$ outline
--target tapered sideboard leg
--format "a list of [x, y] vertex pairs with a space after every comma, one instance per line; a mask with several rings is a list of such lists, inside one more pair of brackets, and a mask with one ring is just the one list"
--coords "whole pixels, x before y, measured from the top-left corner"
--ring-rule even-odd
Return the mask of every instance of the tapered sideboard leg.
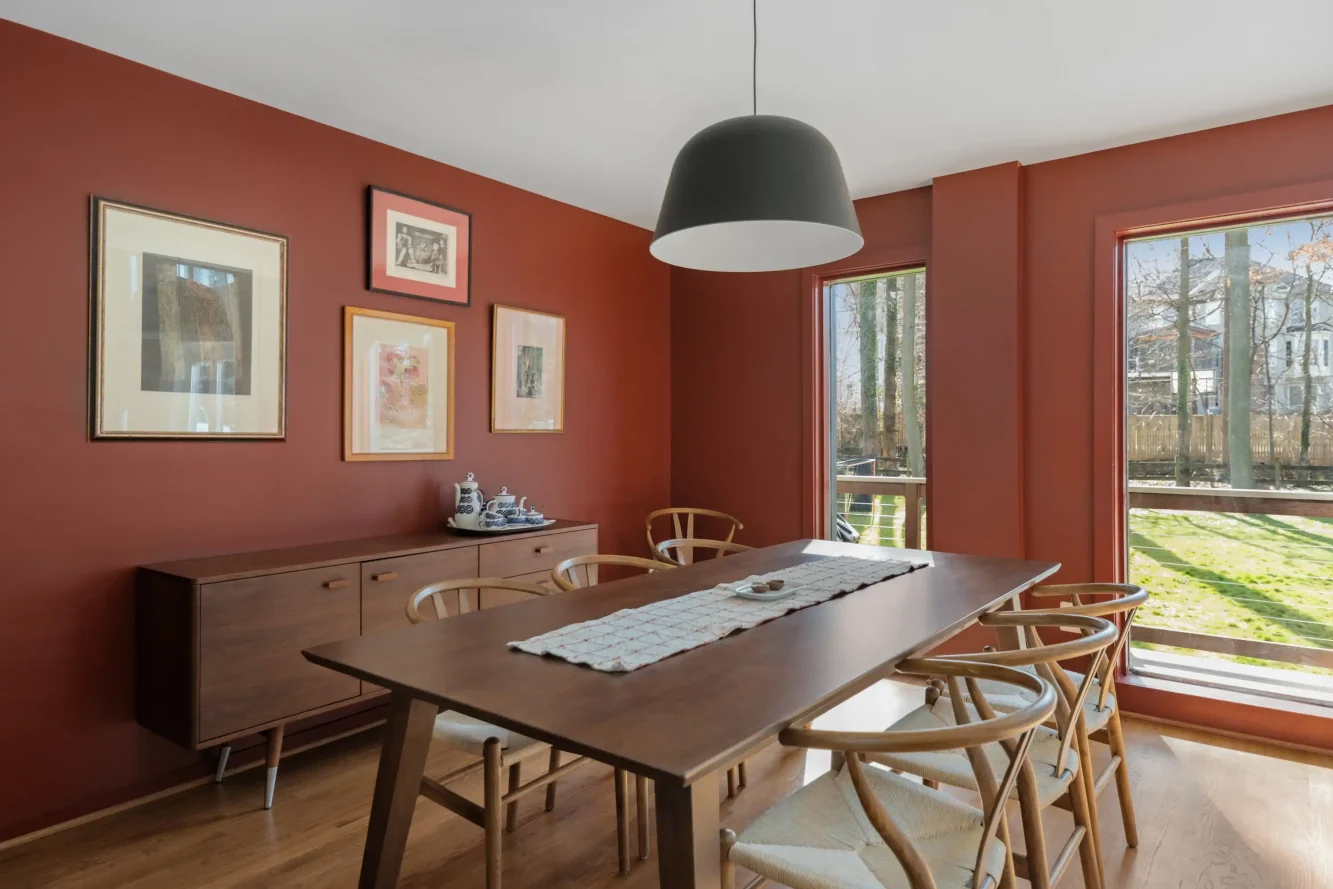
[[215, 783], [222, 783], [231, 750], [231, 745], [224, 745], [219, 748], [215, 773]]
[[266, 731], [266, 776], [264, 800], [264, 806], [266, 810], [272, 808], [284, 733], [284, 726], [280, 725]]

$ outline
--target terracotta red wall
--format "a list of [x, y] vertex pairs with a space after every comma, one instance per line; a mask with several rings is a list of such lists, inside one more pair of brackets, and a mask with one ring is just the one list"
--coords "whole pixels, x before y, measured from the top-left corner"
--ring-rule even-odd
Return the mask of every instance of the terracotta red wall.
[[[668, 270], [648, 257], [648, 232], [0, 20], [0, 297], [5, 345], [0, 351], [0, 677], [0, 839], [190, 768], [197, 758], [135, 725], [132, 714], [131, 570], [137, 563], [428, 528], [436, 523], [437, 490], [471, 469], [486, 483], [527, 492], [554, 514], [598, 521], [604, 551], [642, 552], [641, 517], [670, 499], [670, 319]], [[87, 438], [88, 195], [96, 194], [285, 234], [290, 238], [288, 432], [285, 442], [90, 442]], [[348, 304], [454, 320], [457, 324], [457, 459], [453, 462], [343, 463], [341, 457], [341, 309]], [[472, 210], [475, 236], [472, 307], [466, 309], [365, 291], [364, 189], [371, 183]], [[489, 434], [490, 305], [495, 301], [562, 313], [568, 317], [566, 434], [544, 436]]]

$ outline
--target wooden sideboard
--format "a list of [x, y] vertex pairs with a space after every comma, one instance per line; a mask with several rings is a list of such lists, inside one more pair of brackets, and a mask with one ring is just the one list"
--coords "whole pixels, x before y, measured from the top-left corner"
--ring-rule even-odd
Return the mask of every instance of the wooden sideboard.
[[[217, 780], [221, 781], [232, 739], [263, 732], [268, 740], [265, 808], [271, 807], [284, 724], [385, 695], [383, 689], [309, 663], [300, 652], [316, 645], [409, 624], [404, 611], [410, 594], [432, 582], [465, 577], [500, 577], [549, 583], [551, 568], [568, 557], [597, 553], [597, 525], [563, 519], [543, 529], [492, 536], [465, 535], [447, 531], [389, 536], [154, 564], [139, 568], [136, 578], [136, 717], [140, 724], [189, 749], [219, 748]], [[479, 593], [475, 607], [488, 608], [511, 604], [524, 596], [490, 589]]]

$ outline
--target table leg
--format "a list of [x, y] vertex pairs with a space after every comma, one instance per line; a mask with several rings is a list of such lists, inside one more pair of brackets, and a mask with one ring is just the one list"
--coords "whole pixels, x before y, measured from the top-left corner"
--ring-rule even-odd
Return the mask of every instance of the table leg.
[[659, 881], [661, 889], [719, 889], [721, 882], [719, 815], [719, 776], [714, 772], [685, 787], [662, 781], [657, 782], [655, 795], [658, 833]]
[[389, 889], [396, 886], [412, 817], [421, 782], [438, 707], [396, 691], [392, 694], [371, 809], [359, 883], [360, 889]]
[[[995, 631], [998, 638], [999, 650], [1019, 650], [1027, 647], [1022, 630], [1018, 627], [996, 627]], [[996, 609], [997, 612], [1016, 611], [1022, 611], [1022, 596], [1021, 592]]]

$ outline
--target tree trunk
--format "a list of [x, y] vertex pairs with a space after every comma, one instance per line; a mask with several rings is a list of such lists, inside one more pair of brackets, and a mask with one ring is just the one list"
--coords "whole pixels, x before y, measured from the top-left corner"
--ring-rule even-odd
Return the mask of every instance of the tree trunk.
[[1177, 435], [1178, 441], [1175, 465], [1175, 482], [1178, 487], [1190, 486], [1191, 480], [1191, 422], [1193, 413], [1191, 403], [1191, 358], [1192, 344], [1189, 303], [1190, 291], [1190, 261], [1189, 236], [1181, 237], [1179, 252], [1180, 264], [1179, 290], [1176, 311], [1176, 331]]
[[898, 331], [897, 278], [886, 279], [885, 320], [885, 339], [883, 347], [884, 382], [883, 415], [883, 453], [897, 466], [897, 440], [896, 417], [898, 354]]
[[916, 326], [919, 274], [904, 276], [904, 289], [901, 308], [902, 326], [902, 335], [900, 339], [903, 429], [908, 455], [907, 471], [913, 477], [924, 477], [923, 450], [917, 388]]
[[1304, 303], [1302, 364], [1303, 392], [1300, 433], [1300, 455], [1299, 462], [1304, 466], [1308, 466], [1311, 435], [1312, 406], [1314, 394], [1311, 367], [1312, 339], [1313, 326], [1312, 319], [1315, 284], [1311, 264], [1307, 263]]
[[1250, 428], [1252, 371], [1250, 285], [1249, 277], [1250, 249], [1247, 229], [1227, 231], [1225, 238], [1226, 299], [1228, 340], [1226, 344], [1227, 432], [1227, 446], [1231, 487], [1248, 489], [1254, 487]]
[[861, 444], [863, 456], [877, 456], [879, 438], [878, 404], [879, 400], [878, 369], [876, 280], [866, 280], [859, 283], [858, 306], [858, 315], [861, 398]]

